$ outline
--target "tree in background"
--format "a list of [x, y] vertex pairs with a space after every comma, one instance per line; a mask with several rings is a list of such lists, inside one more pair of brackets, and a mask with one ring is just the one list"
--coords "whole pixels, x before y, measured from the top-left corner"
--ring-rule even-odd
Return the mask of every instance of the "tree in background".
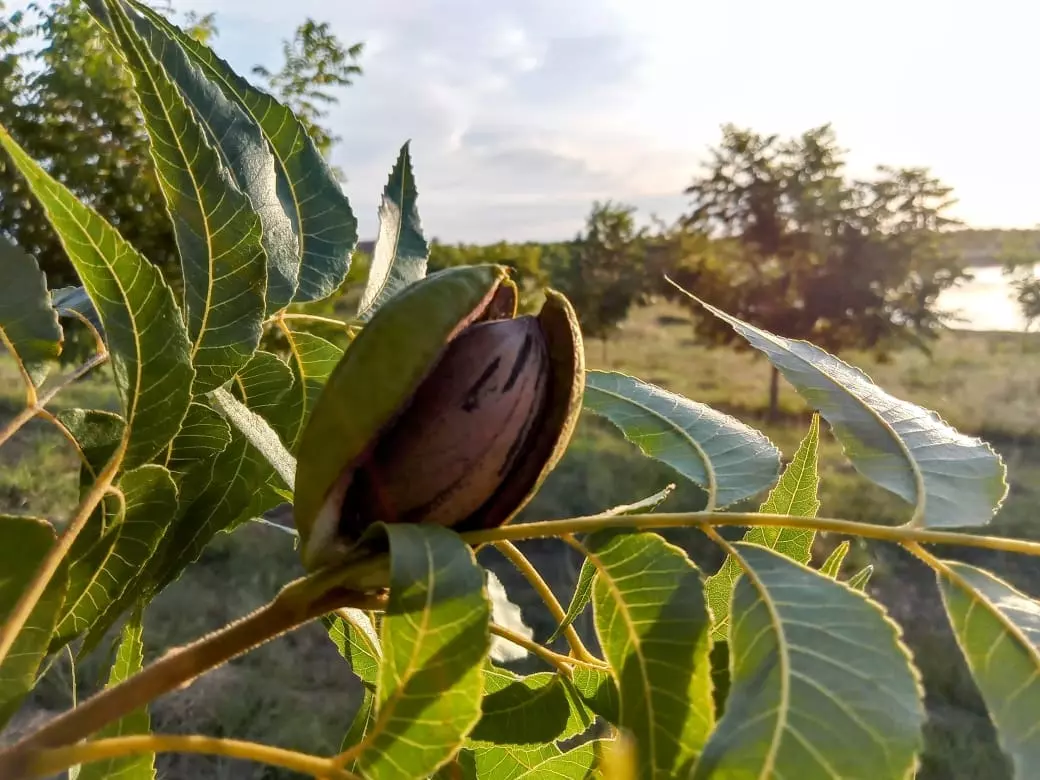
[[304, 125], [321, 153], [326, 156], [340, 139], [322, 124], [328, 113], [328, 108], [339, 101], [333, 90], [351, 85], [355, 77], [362, 74], [362, 69], [357, 63], [363, 50], [363, 44], [358, 42], [346, 48], [331, 30], [327, 22], [319, 23], [308, 19], [296, 28], [293, 38], [282, 42], [283, 64], [279, 71], [273, 72], [260, 65], [253, 67], [253, 73], [266, 80], [273, 94], [292, 109]]
[[[958, 224], [946, 215], [953, 202], [950, 190], [924, 168], [878, 168], [874, 180], [851, 180], [845, 173], [844, 150], [839, 147], [829, 124], [813, 129], [789, 140], [727, 125], [705, 168], [686, 190], [693, 205], [684, 222], [686, 229], [710, 238], [696, 250], [673, 258], [675, 280], [707, 301], [761, 327], [791, 338], [810, 340], [831, 351], [853, 348], [872, 349], [882, 354], [905, 342], [925, 349], [947, 320], [935, 307], [939, 293], [966, 276], [960, 258], [943, 239], [943, 232]], [[743, 343], [728, 326], [698, 313], [696, 331], [711, 342], [742, 347]], [[778, 374], [771, 370], [769, 410], [775, 416], [778, 405]]]
[[431, 272], [454, 266], [484, 264], [499, 264], [510, 268], [519, 291], [519, 307], [521, 311], [533, 312], [541, 309], [542, 299], [541, 288], [550, 281], [542, 263], [546, 245], [531, 242], [515, 244], [502, 241], [490, 245], [456, 244], [445, 244], [433, 239], [430, 243], [428, 268]]
[[645, 268], [646, 248], [646, 231], [636, 227], [634, 207], [608, 201], [594, 203], [586, 221], [584, 232], [569, 243], [556, 245], [549, 250], [545, 263], [553, 284], [568, 296], [577, 311], [584, 336], [603, 340], [605, 349], [608, 338], [627, 316], [632, 306], [645, 304], [649, 299], [652, 281]]
[[1030, 330], [1040, 319], [1040, 278], [1036, 275], [1040, 266], [1040, 243], [1036, 234], [1030, 231], [1012, 231], [1005, 235], [997, 258], [1003, 267], [1003, 274], [1009, 279], [1022, 315], [1025, 320], [1025, 330]]

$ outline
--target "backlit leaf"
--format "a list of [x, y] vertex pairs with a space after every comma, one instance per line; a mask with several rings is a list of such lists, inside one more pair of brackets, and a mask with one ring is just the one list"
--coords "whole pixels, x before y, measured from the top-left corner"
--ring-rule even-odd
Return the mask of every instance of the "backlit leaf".
[[713, 725], [709, 654], [710, 621], [706, 611], [699, 573], [683, 551], [655, 534], [613, 528], [592, 533], [582, 543], [597, 571], [593, 597], [596, 627], [603, 649], [617, 682], [620, 698], [618, 727], [629, 730], [638, 744], [641, 778], [672, 778], [684, 775], [698, 755]]
[[361, 610], [349, 608], [338, 612], [336, 616], [325, 621], [329, 635], [339, 652], [350, 664], [352, 670], [367, 686], [376, 687], [379, 668], [382, 661], [382, 651], [376, 630], [368, 616]]
[[[261, 224], [247, 197], [239, 189], [187, 103], [133, 27], [119, 0], [105, 0], [115, 37], [134, 77], [135, 88], [151, 143], [150, 151], [171, 218], [182, 266], [188, 330], [192, 343], [192, 359], [196, 369], [195, 391], [198, 395], [224, 385], [248, 360], [259, 344], [265, 307], [266, 257], [261, 244]], [[89, 0], [93, 6], [102, 0]]]
[[292, 392], [295, 378], [287, 364], [274, 354], [262, 350], [255, 353], [249, 362], [236, 377], [231, 391], [250, 409], [263, 417], [272, 427], [286, 444], [290, 443], [299, 427], [300, 407], [288, 399], [294, 398]]
[[59, 412], [56, 416], [57, 421], [65, 428], [78, 450], [82, 462], [81, 479], [81, 488], [86, 488], [93, 483], [104, 466], [115, 451], [125, 432], [125, 421], [117, 414], [101, 410], [67, 409]]
[[290, 352], [289, 362], [295, 381], [284, 402], [298, 412], [296, 428], [291, 441], [291, 450], [302, 433], [305, 424], [327, 379], [343, 355], [343, 349], [321, 337], [305, 331], [295, 331], [285, 328], [284, 333], [289, 344]]
[[260, 128], [275, 155], [278, 196], [299, 240], [300, 266], [298, 288], [293, 300], [300, 302], [324, 299], [335, 292], [343, 282], [349, 269], [351, 255], [357, 242], [357, 222], [341, 186], [331, 168], [311, 140], [304, 126], [291, 110], [263, 91], [252, 86], [207, 46], [179, 30], [141, 2], [131, 0], [130, 5], [176, 41], [208, 78], [218, 85], [227, 97], [237, 103]]
[[571, 682], [576, 693], [590, 710], [605, 720], [611, 723], [618, 723], [620, 716], [620, 696], [615, 679], [609, 672], [586, 666], [577, 666], [573, 669]]
[[56, 313], [50, 302], [45, 277], [34, 258], [0, 236], [0, 277], [3, 281], [0, 291], [0, 342], [14, 358], [27, 385], [30, 404], [36, 399], [34, 389], [45, 379], [49, 361], [55, 360], [60, 355], [63, 336]]
[[[0, 667], [0, 728], [17, 711], [24, 697], [32, 689], [39, 664], [44, 657], [64, 599], [68, 583], [67, 568], [63, 562], [54, 574]], [[22, 516], [0, 515], [0, 623], [6, 621], [46, 554], [56, 542], [56, 534], [50, 524], [40, 519]]]
[[808, 402], [818, 408], [843, 446], [845, 454], [860, 473], [915, 506], [911, 525], [938, 526], [967, 526], [987, 523], [1007, 494], [1006, 469], [1001, 457], [979, 439], [965, 436], [947, 425], [937, 414], [891, 396], [873, 383], [866, 374], [808, 342], [790, 340], [761, 330], [694, 298], [707, 310], [732, 326], [749, 344], [762, 352]]
[[129, 469], [149, 461], [174, 438], [190, 403], [193, 373], [189, 355], [190, 345], [174, 297], [159, 271], [133, 248], [108, 223], [39, 167], [1, 127], [0, 143], [37, 197], [104, 323], [117, 388], [127, 421], [125, 466]]
[[394, 524], [385, 526], [391, 549], [390, 595], [386, 613], [380, 625], [383, 660], [379, 675], [376, 718], [358, 756], [359, 773], [374, 780], [427, 777], [451, 758], [479, 717], [484, 662], [490, 644], [489, 623], [490, 616], [483, 571], [476, 563], [471, 549], [452, 531], [433, 525]]
[[247, 439], [250, 444], [260, 453], [284, 482], [289, 489], [293, 489], [295, 479], [296, 461], [287, 450], [275, 431], [262, 416], [251, 410], [227, 391], [220, 388], [210, 394], [212, 401], [232, 426]]
[[869, 581], [873, 573], [874, 569], [873, 564], [869, 564], [861, 570], [849, 578], [847, 583], [850, 588], [864, 592]]
[[426, 275], [429, 250], [423, 235], [416, 205], [417, 195], [408, 144], [404, 144], [384, 190], [379, 211], [379, 230], [372, 254], [368, 278], [358, 306], [357, 319], [367, 321], [383, 303], [400, 290]]
[[1022, 780], [1032, 777], [1040, 763], [1040, 654], [1040, 602], [1027, 596], [989, 572], [964, 563], [944, 560], [944, 569], [937, 572], [938, 581], [949, 618], [958, 642], [995, 725], [1001, 746], [1013, 763], [1015, 779]]
[[903, 780], [911, 775], [921, 743], [924, 713], [919, 682], [896, 627], [876, 604], [858, 592], [780, 554], [757, 545], [738, 543], [734, 548], [744, 571], [733, 592], [733, 620], [729, 640], [732, 683], [725, 711], [702, 754], [692, 778], [797, 778], [801, 780]]
[[170, 445], [166, 463], [167, 467], [176, 474], [182, 474], [199, 462], [214, 457], [224, 450], [230, 442], [231, 436], [228, 424], [219, 413], [201, 403], [193, 402], [190, 407], [179, 432]]
[[123, 475], [116, 486], [122, 494], [123, 513], [105, 527], [100, 513], [95, 513], [75, 541], [69, 554], [69, 588], [50, 649], [54, 651], [87, 632], [99, 621], [110, 627], [138, 594], [129, 590], [141, 570], [147, 565], [177, 511], [177, 491], [171, 475], [165, 468], [153, 464], [142, 466]]
[[820, 568], [820, 573], [833, 579], [837, 578], [840, 572], [846, 556], [851, 547], [849, 541], [844, 541], [837, 545]]
[[[151, 780], [155, 777], [154, 754], [144, 753], [130, 756], [102, 760], [83, 765], [78, 780]], [[127, 621], [122, 630], [115, 660], [112, 666], [106, 687], [111, 688], [121, 683], [140, 670], [143, 664], [143, 628], [139, 611]], [[103, 727], [93, 738], [100, 739], [150, 733], [150, 718], [147, 707], [142, 707]]]
[[280, 310], [291, 301], [296, 289], [300, 263], [299, 248], [292, 221], [279, 199], [275, 157], [259, 128], [237, 101], [227, 96], [175, 42], [171, 34], [140, 14], [128, 12], [128, 16], [151, 53], [159, 61], [190, 107], [226, 166], [236, 185], [247, 197], [262, 226], [262, 244], [267, 263], [266, 311], [269, 316]]
[[763, 434], [720, 412], [635, 378], [615, 372], [587, 371], [584, 408], [609, 420], [646, 455], [666, 463], [682, 476], [706, 489], [710, 506], [724, 506], [756, 494], [774, 482], [779, 468], [780, 454]]

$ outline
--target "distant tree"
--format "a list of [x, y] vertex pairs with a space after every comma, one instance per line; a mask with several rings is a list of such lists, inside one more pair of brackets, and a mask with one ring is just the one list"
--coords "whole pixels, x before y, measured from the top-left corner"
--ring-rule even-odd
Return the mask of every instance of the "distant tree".
[[[810, 340], [832, 351], [853, 348], [871, 349], [883, 354], [903, 342], [925, 349], [947, 320], [935, 307], [939, 293], [966, 276], [960, 257], [941, 239], [944, 232], [958, 223], [946, 215], [953, 202], [950, 189], [921, 168], [897, 169], [879, 166], [874, 180], [851, 180], [844, 172], [844, 154], [828, 124], [787, 140], [731, 126], [724, 127], [722, 142], [712, 150], [709, 162], [688, 188], [692, 209], [683, 222], [688, 231], [713, 239], [698, 250], [676, 260], [675, 279], [702, 298], [754, 324], [788, 337]], [[697, 331], [711, 342], [745, 347], [745, 342], [715, 318], [697, 315]], [[778, 404], [778, 373], [772, 369], [768, 410], [775, 416]]]
[[442, 243], [436, 240], [430, 241], [429, 270], [434, 271], [461, 265], [498, 264], [511, 268], [513, 272], [512, 278], [517, 283], [520, 296], [520, 310], [533, 311], [541, 308], [541, 289], [548, 280], [542, 265], [544, 246], [534, 242], [512, 243], [503, 241], [488, 245], [458, 244], [451, 245]]
[[253, 73], [266, 80], [274, 95], [291, 108], [302, 121], [319, 150], [327, 156], [339, 138], [323, 125], [329, 107], [339, 102], [332, 90], [351, 85], [355, 77], [363, 74], [358, 62], [363, 50], [362, 42], [345, 47], [333, 32], [327, 22], [320, 23], [308, 19], [297, 27], [291, 40], [282, 40], [283, 64], [278, 71], [272, 72], [262, 65], [253, 67]]
[[1035, 239], [1035, 234], [1023, 231], [1017, 231], [1005, 235], [997, 258], [1003, 266], [1003, 273], [1009, 280], [1026, 324], [1027, 332], [1040, 320], [1040, 278], [1036, 275], [1040, 267], [1040, 250]]
[[645, 269], [645, 231], [636, 227], [634, 207], [609, 202], [594, 202], [583, 231], [570, 243], [554, 245], [549, 252], [546, 263], [553, 285], [566, 294], [575, 307], [584, 335], [604, 340], [604, 349], [608, 339], [627, 316], [632, 306], [647, 303], [651, 289], [651, 280]]

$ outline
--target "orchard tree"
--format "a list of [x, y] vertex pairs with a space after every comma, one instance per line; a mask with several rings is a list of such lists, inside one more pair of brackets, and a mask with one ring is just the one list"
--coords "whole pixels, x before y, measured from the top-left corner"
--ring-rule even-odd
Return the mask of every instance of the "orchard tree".
[[1022, 231], [1014, 231], [1003, 238], [998, 259], [1003, 267], [1003, 273], [1010, 283], [1028, 330], [1040, 320], [1040, 279], [1037, 275], [1037, 269], [1040, 265], [1040, 246], [1034, 233]]
[[[687, 229], [713, 239], [698, 251], [677, 258], [674, 279], [706, 300], [758, 325], [789, 337], [810, 340], [832, 350], [859, 348], [885, 352], [904, 342], [925, 348], [946, 323], [936, 306], [939, 293], [966, 276], [959, 256], [942, 239], [942, 233], [957, 223], [946, 214], [953, 203], [950, 189], [923, 168], [878, 168], [872, 180], [855, 180], [846, 176], [844, 154], [828, 124], [789, 140], [727, 125], [706, 166], [687, 189], [693, 207], [685, 219]], [[697, 318], [697, 331], [712, 342], [741, 345], [741, 340], [729, 327], [712, 317]], [[774, 416], [778, 406], [778, 373], [771, 370], [769, 409]]]
[[649, 297], [650, 283], [645, 267], [645, 231], [636, 227], [634, 207], [608, 201], [594, 203], [587, 218], [584, 231], [571, 242], [551, 247], [546, 263], [553, 285], [565, 293], [574, 304], [584, 334], [588, 337], [602, 339], [605, 350], [607, 340], [625, 318], [633, 305], [643, 305]]
[[323, 155], [327, 156], [340, 138], [323, 125], [329, 107], [339, 102], [334, 89], [350, 86], [355, 78], [363, 73], [361, 67], [357, 64], [363, 49], [362, 42], [345, 47], [332, 31], [328, 22], [319, 23], [309, 18], [295, 29], [293, 38], [282, 42], [283, 66], [274, 73], [261, 65], [253, 67], [253, 73], [266, 80], [273, 93], [294, 111]]

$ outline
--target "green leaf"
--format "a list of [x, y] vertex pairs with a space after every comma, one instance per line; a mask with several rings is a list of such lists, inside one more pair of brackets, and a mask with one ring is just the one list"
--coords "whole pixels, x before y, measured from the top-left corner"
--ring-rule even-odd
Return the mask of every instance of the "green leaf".
[[[172, 220], [183, 271], [184, 295], [193, 361], [196, 369], [195, 394], [203, 394], [226, 383], [248, 360], [259, 344], [265, 307], [266, 259], [261, 243], [261, 224], [247, 197], [239, 190], [188, 105], [132, 26], [119, 0], [105, 0], [116, 38], [133, 74], [138, 99], [151, 142], [150, 151]], [[93, 6], [102, 0], [89, 0]]]
[[[375, 693], [373, 689], [367, 686], [362, 686], [362, 699], [355, 713], [350, 726], [341, 743], [340, 751], [345, 752], [362, 743], [372, 725], [375, 707]], [[353, 771], [353, 766], [357, 762], [353, 762], [349, 768]]]
[[221, 387], [210, 394], [210, 398], [231, 425], [235, 427], [265, 459], [284, 482], [289, 489], [293, 489], [295, 480], [296, 460], [287, 450], [275, 431], [262, 416], [251, 410]]
[[82, 462], [81, 477], [81, 490], [92, 485], [107, 462], [111, 458], [124, 434], [126, 422], [118, 414], [100, 410], [68, 409], [58, 413], [55, 418], [66, 430], [78, 450]]
[[642, 778], [670, 778], [684, 775], [700, 752], [714, 721], [711, 694], [709, 651], [710, 622], [705, 608], [699, 573], [683, 551], [655, 534], [616, 528], [592, 533], [582, 543], [597, 571], [593, 598], [597, 631], [620, 692], [619, 728], [630, 730], [638, 746]]
[[609, 672], [584, 666], [578, 666], [573, 669], [571, 681], [575, 692], [590, 710], [608, 722], [614, 724], [618, 723], [620, 718], [620, 696], [615, 679]]
[[[68, 583], [67, 568], [64, 561], [54, 574], [0, 667], [0, 728], [17, 711], [24, 697], [33, 687], [38, 666], [44, 657], [64, 599]], [[56, 542], [56, 534], [49, 523], [33, 517], [0, 515], [0, 623], [7, 620], [26, 587], [46, 555]]]
[[[376, 630], [371, 621], [363, 611], [353, 608], [338, 611], [337, 617], [326, 619], [326, 627], [330, 637], [340, 653], [350, 664], [352, 671], [360, 678], [363, 683], [374, 688], [377, 684], [379, 670], [382, 660], [382, 651]], [[343, 615], [349, 616], [346, 620]]]
[[820, 568], [820, 573], [833, 579], [837, 579], [846, 556], [850, 548], [850, 542], [844, 541], [837, 545]]
[[252, 86], [208, 47], [167, 22], [162, 16], [137, 0], [130, 0], [132, 7], [175, 40], [202, 71], [259, 126], [275, 157], [279, 198], [299, 240], [300, 265], [298, 289], [293, 301], [302, 302], [324, 299], [337, 290], [345, 279], [357, 238], [357, 222], [341, 186], [332, 170], [315, 146], [304, 126], [291, 110], [263, 91]]
[[874, 570], [873, 564], [869, 564], [850, 578], [847, 583], [850, 588], [864, 593], [868, 584]]
[[127, 422], [125, 467], [129, 469], [152, 460], [175, 436], [190, 403], [193, 371], [189, 355], [190, 346], [173, 294], [158, 271], [97, 214], [29, 158], [4, 129], [0, 127], [0, 142], [42, 206], [97, 310], [106, 330], [115, 379]]
[[451, 758], [479, 718], [484, 661], [490, 646], [489, 622], [490, 614], [483, 571], [476, 563], [471, 549], [456, 534], [439, 526], [398, 524], [385, 526], [391, 549], [390, 594], [386, 613], [381, 623], [382, 663], [379, 674], [376, 718], [358, 758], [359, 773], [371, 779], [427, 777]]
[[[800, 444], [794, 457], [760, 509], [762, 513], [810, 517], [815, 517], [819, 507], [818, 490], [819, 485], [818, 468], [819, 416], [814, 414], [808, 433]], [[728, 556], [718, 571], [705, 580], [705, 589], [713, 621], [713, 641], [724, 641], [728, 633], [730, 601], [734, 586], [741, 573], [741, 565]], [[801, 563], [808, 563], [815, 535], [813, 530], [776, 527], [752, 527], [745, 532], [743, 540], [775, 550]]]
[[[145, 753], [125, 757], [106, 759], [83, 765], [78, 780], [151, 780], [155, 777], [154, 754]], [[140, 670], [143, 664], [143, 628], [140, 615], [138, 611], [127, 621], [122, 630], [115, 660], [111, 669], [106, 688], [111, 688], [121, 683]], [[111, 738], [150, 733], [151, 725], [147, 707], [142, 707], [105, 726], [95, 735], [95, 739]]]
[[595, 414], [605, 417], [621, 430], [626, 439], [637, 445], [644, 454], [667, 464], [678, 473], [707, 491], [709, 508], [727, 505], [755, 494], [772, 484], [776, 478], [780, 460], [779, 452], [763, 434], [722, 413], [635, 378], [614, 372], [587, 371], [584, 407]]
[[231, 433], [228, 424], [217, 412], [201, 403], [193, 402], [189, 408], [180, 431], [171, 443], [166, 461], [167, 467], [175, 474], [182, 475], [199, 462], [215, 457], [227, 447], [231, 440]]
[[298, 243], [291, 218], [278, 197], [278, 177], [275, 158], [259, 127], [236, 101], [230, 98], [195, 65], [170, 34], [142, 15], [128, 12], [128, 16], [151, 53], [161, 64], [206, 133], [206, 137], [220, 155], [235, 184], [247, 197], [260, 222], [262, 235], [261, 240], [267, 264], [266, 313], [272, 315], [284, 308], [291, 300], [296, 291], [300, 260]]
[[903, 780], [911, 775], [922, 741], [921, 730], [925, 716], [919, 682], [896, 627], [879, 606], [856, 591], [780, 554], [757, 545], [738, 543], [733, 549], [745, 572], [734, 589], [730, 644], [732, 685], [723, 715], [702, 754], [691, 778], [788, 777], [804, 780]]
[[51, 301], [52, 305], [61, 317], [71, 318], [75, 319], [77, 314], [82, 316], [97, 330], [99, 335], [104, 336], [104, 328], [96, 308], [85, 290], [82, 286], [60, 288], [51, 292]]
[[35, 258], [17, 248], [4, 237], [0, 236], [0, 279], [4, 280], [0, 292], [0, 342], [15, 359], [29, 392], [28, 403], [35, 403], [35, 389], [45, 380], [49, 362], [57, 359], [61, 351], [63, 336], [57, 314], [51, 304], [46, 285], [46, 277], [40, 270]]
[[939, 526], [967, 526], [987, 523], [1007, 494], [1006, 469], [1002, 459], [983, 441], [960, 434], [944, 422], [937, 414], [891, 396], [873, 383], [866, 374], [808, 342], [790, 340], [757, 328], [694, 298], [710, 312], [732, 326], [749, 344], [762, 352], [808, 402], [818, 408], [843, 446], [846, 455], [861, 474], [915, 506], [910, 525]]
[[293, 451], [301, 435], [307, 420], [314, 407], [322, 388], [343, 355], [343, 349], [320, 337], [305, 331], [294, 331], [286, 328], [283, 332], [289, 344], [290, 353], [289, 364], [295, 380], [290, 392], [285, 401], [296, 413], [296, 424], [291, 441]]
[[264, 351], [258, 351], [236, 377], [232, 389], [236, 396], [250, 409], [263, 417], [277, 433], [283, 442], [291, 442], [299, 427], [300, 409], [286, 399], [291, 398], [295, 378], [287, 364], [274, 354]]
[[[563, 620], [545, 643], [550, 644], [556, 640], [568, 626], [572, 624], [584, 610], [590, 601], [592, 594], [592, 584], [595, 574], [595, 567], [585, 558], [580, 570], [574, 593]], [[675, 484], [670, 484], [662, 490], [644, 499], [630, 504], [620, 505], [605, 511], [600, 515], [607, 516], [615, 516], [651, 512], [659, 506], [675, 489]]]
[[1040, 731], [1036, 728], [1040, 715], [1040, 604], [989, 572], [964, 563], [945, 560], [937, 576], [945, 607], [956, 638], [994, 723], [1001, 746], [1013, 764], [1015, 778], [1023, 780], [1033, 776], [1040, 765]]
[[592, 723], [592, 716], [568, 689], [563, 676], [553, 673], [541, 672], [522, 677], [512, 672], [488, 663], [485, 670], [484, 689], [480, 720], [469, 735], [468, 746], [473, 747], [486, 747], [510, 745], [538, 745], [568, 739], [584, 732]]
[[117, 486], [122, 495], [123, 510], [120, 517], [106, 528], [101, 513], [95, 513], [74, 543], [69, 553], [69, 589], [50, 648], [52, 652], [92, 629], [99, 621], [110, 627], [139, 594], [130, 590], [140, 571], [148, 564], [167, 528], [177, 512], [177, 491], [171, 475], [165, 468], [152, 464], [142, 466], [123, 475]]
[[367, 322], [381, 305], [400, 290], [426, 276], [429, 249], [422, 232], [420, 220], [416, 206], [417, 193], [407, 142], [401, 149], [384, 191], [379, 211], [379, 230], [373, 250], [368, 278], [358, 306], [357, 319]]
[[549, 778], [556, 780], [583, 780], [597, 776], [594, 771], [598, 761], [597, 750], [600, 741], [589, 741], [565, 753], [552, 743], [524, 749], [513, 746], [505, 747], [500, 746], [480, 748], [464, 751], [456, 771], [443, 771], [436, 776], [445, 780], [530, 780]]

